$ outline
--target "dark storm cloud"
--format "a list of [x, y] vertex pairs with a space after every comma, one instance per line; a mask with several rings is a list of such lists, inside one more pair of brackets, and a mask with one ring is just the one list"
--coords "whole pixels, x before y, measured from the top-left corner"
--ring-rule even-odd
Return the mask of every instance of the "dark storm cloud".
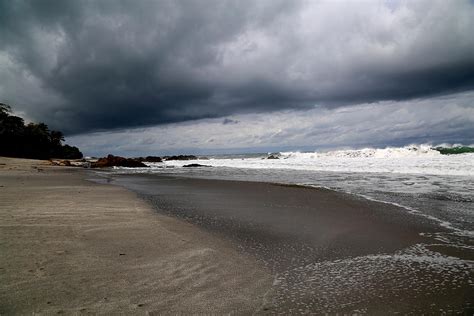
[[164, 155], [182, 153], [196, 153], [263, 152], [287, 150], [297, 150], [312, 151], [324, 148], [352, 148], [398, 146], [413, 144], [430, 144], [434, 146], [444, 143], [474, 145], [474, 91], [447, 95], [402, 101], [386, 101], [380, 103], [367, 103], [335, 108], [315, 108], [303, 111], [287, 110], [256, 114], [240, 114], [225, 118], [239, 124], [224, 124], [222, 119], [207, 119], [142, 128], [109, 131], [72, 136], [67, 139], [68, 143], [78, 146], [86, 155], [101, 156], [112, 153], [129, 156]]
[[474, 28], [473, 4], [468, 1], [367, 2], [283, 1], [14, 1], [0, 1], [0, 99], [11, 103], [29, 118], [40, 120], [70, 133], [156, 124], [225, 116], [230, 114], [272, 111], [288, 108], [308, 108], [316, 105], [330, 106], [385, 100], [397, 100], [474, 89], [474, 40], [471, 33]]

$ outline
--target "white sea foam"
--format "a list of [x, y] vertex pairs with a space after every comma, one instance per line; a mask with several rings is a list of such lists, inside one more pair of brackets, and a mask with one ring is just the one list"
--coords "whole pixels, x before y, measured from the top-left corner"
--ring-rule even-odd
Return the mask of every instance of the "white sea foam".
[[[409, 304], [406, 297], [400, 294], [408, 290], [415, 298], [426, 299], [437, 293], [443, 293], [473, 286], [472, 271], [474, 262], [450, 256], [443, 255], [430, 249], [422, 244], [417, 244], [408, 248], [400, 250], [392, 254], [378, 254], [335, 260], [317, 262], [295, 267], [277, 275], [274, 280], [275, 294], [278, 304], [276, 308], [301, 301], [304, 307], [322, 314], [335, 312], [335, 308], [345, 307], [350, 308], [359, 308], [365, 305], [367, 301], [390, 298], [403, 304]], [[428, 314], [435, 314], [440, 311], [433, 303]], [[388, 314], [397, 314], [397, 304], [392, 304], [389, 308], [393, 308]], [[354, 310], [355, 314], [367, 312], [365, 310]], [[425, 310], [414, 312], [420, 315]]]
[[265, 159], [265, 157], [241, 158], [212, 158], [208, 160], [180, 161], [167, 161], [162, 164], [150, 164], [151, 167], [173, 166], [178, 167], [191, 163], [199, 163], [217, 167], [224, 167], [252, 169], [285, 169], [319, 171], [378, 173], [397, 173], [465, 176], [474, 176], [474, 153], [469, 153], [453, 155], [443, 155], [428, 145], [414, 145], [399, 148], [391, 147], [380, 149], [367, 148], [356, 150], [341, 150], [325, 152], [279, 152], [279, 159]]

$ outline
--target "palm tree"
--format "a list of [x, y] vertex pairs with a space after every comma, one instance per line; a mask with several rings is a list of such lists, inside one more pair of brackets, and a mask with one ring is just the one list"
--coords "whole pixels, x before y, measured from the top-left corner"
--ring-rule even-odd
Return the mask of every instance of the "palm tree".
[[52, 144], [60, 146], [62, 141], [66, 140], [64, 138], [64, 137], [63, 133], [59, 131], [54, 131], [54, 130], [50, 132], [50, 139]]
[[8, 116], [11, 112], [11, 108], [8, 104], [2, 103], [0, 103], [0, 117]]
[[64, 139], [63, 133], [59, 131], [50, 131], [47, 125], [43, 123], [29, 123], [26, 126], [23, 119], [11, 114], [11, 108], [8, 104], [0, 103], [0, 156], [23, 157], [27, 158], [46, 159], [53, 157], [73, 159], [78, 158], [82, 158], [82, 154], [77, 147], [65, 145], [61, 145]]

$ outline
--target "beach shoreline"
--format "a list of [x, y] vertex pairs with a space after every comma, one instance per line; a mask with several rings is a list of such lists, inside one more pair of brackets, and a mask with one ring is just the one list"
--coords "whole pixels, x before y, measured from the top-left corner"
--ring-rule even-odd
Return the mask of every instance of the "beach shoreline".
[[273, 183], [195, 178], [183, 176], [146, 174], [104, 174], [110, 182], [131, 189], [154, 206], [157, 213], [177, 218], [197, 226], [234, 244], [242, 253], [254, 256], [273, 272], [274, 278], [272, 303], [268, 309], [275, 313], [352, 313], [356, 312], [381, 313], [436, 313], [449, 310], [459, 312], [471, 311], [474, 298], [472, 264], [472, 252], [448, 243], [440, 242], [440, 237], [452, 232], [431, 218], [417, 215], [393, 204], [369, 200], [362, 197], [326, 189]]
[[119, 175], [108, 172], [93, 173], [80, 168], [50, 167], [47, 162], [0, 158], [1, 249], [0, 313], [88, 313], [117, 313], [138, 314], [171, 313], [283, 313], [287, 314], [362, 313], [417, 313], [470, 312], [473, 303], [472, 268], [463, 252], [445, 248], [433, 236], [446, 229], [426, 218], [415, 216], [396, 206], [372, 201], [329, 190], [269, 183], [200, 179], [159, 175]]

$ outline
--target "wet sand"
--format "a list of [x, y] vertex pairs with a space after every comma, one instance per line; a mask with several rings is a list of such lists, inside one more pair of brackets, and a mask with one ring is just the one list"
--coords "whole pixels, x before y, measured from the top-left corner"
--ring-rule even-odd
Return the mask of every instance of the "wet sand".
[[103, 314], [126, 314], [151, 315], [161, 313], [227, 313], [250, 314], [261, 309], [273, 281], [270, 272], [253, 258], [239, 252], [230, 244], [192, 225], [173, 218], [156, 214], [147, 203], [140, 199], [132, 192], [117, 186], [98, 184], [84, 180], [91, 175], [83, 169], [52, 167], [46, 162], [31, 160], [0, 158], [0, 314]]
[[126, 187], [136, 192], [156, 209], [157, 213], [177, 218], [196, 225], [232, 244], [244, 254], [254, 256], [272, 272], [274, 281], [264, 310], [270, 313], [294, 314], [299, 313], [367, 313], [372, 314], [419, 313], [442, 314], [471, 313], [474, 299], [472, 263], [467, 256], [468, 252], [444, 244], [432, 237], [445, 229], [425, 218], [413, 215], [398, 207], [328, 190], [263, 183], [196, 179], [158, 175], [108, 175], [112, 182]]

